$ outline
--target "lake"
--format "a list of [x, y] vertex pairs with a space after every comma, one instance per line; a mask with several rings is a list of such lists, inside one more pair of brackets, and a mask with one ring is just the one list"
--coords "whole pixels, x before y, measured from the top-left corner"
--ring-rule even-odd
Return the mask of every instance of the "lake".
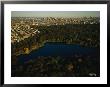
[[79, 45], [75, 45], [62, 43], [57, 42], [59, 43], [53, 42], [48, 42], [44, 44], [44, 46], [36, 50], [35, 50], [28, 54], [19, 55], [18, 58], [19, 60], [18, 61], [22, 63], [26, 61], [30, 61], [28, 60], [36, 58], [39, 56], [57, 56], [66, 57], [70, 57], [76, 55], [82, 55], [86, 56], [99, 57], [99, 55], [100, 49], [98, 48], [92, 48], [86, 47], [82, 47]]

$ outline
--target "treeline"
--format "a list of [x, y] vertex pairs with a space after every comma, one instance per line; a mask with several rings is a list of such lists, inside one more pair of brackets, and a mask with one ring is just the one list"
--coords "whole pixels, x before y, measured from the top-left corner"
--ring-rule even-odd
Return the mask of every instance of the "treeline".
[[68, 24], [64, 25], [59, 25], [43, 26], [30, 26], [37, 29], [41, 32], [36, 34], [33, 36], [28, 37], [30, 38], [26, 38], [26, 39], [19, 42], [14, 43], [11, 47], [12, 47], [12, 55], [17, 52], [24, 52], [23, 48], [29, 48], [30, 51], [34, 45], [36, 49], [37, 49], [42, 46], [46, 42], [64, 42], [68, 44], [78, 44], [82, 46], [93, 47], [99, 47], [100, 45], [100, 24], [87, 24], [83, 25], [85, 24], [80, 25], [76, 24]]

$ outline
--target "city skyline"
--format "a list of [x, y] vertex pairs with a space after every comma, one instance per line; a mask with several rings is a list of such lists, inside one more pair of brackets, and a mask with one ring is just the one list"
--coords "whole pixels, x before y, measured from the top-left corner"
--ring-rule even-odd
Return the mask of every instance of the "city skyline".
[[91, 17], [89, 16], [96, 17], [100, 17], [100, 11], [12, 11], [11, 13], [11, 17], [65, 17], [63, 18], [72, 17]]

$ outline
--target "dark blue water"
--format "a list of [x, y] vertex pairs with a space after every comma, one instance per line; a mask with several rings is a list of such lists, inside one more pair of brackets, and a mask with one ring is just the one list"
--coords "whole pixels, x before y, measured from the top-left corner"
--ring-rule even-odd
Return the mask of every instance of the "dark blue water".
[[65, 57], [77, 55], [86, 55], [87, 56], [88, 55], [93, 57], [98, 56], [99, 56], [99, 49], [98, 48], [94, 48], [82, 47], [78, 45], [68, 45], [64, 43], [53, 43], [47, 42], [49, 43], [45, 43], [45, 45], [39, 49], [37, 50], [32, 51], [30, 54], [27, 54], [18, 56], [19, 61], [22, 62], [28, 61], [28, 60], [36, 58], [39, 56], [60, 56]]

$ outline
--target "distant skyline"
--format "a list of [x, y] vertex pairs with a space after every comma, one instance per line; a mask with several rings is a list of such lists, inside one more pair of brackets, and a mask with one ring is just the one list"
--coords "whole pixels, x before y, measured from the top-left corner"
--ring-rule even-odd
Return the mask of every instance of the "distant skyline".
[[11, 17], [85, 17], [83, 16], [87, 17], [91, 17], [89, 16], [96, 17], [100, 17], [100, 11], [12, 11], [11, 13]]

